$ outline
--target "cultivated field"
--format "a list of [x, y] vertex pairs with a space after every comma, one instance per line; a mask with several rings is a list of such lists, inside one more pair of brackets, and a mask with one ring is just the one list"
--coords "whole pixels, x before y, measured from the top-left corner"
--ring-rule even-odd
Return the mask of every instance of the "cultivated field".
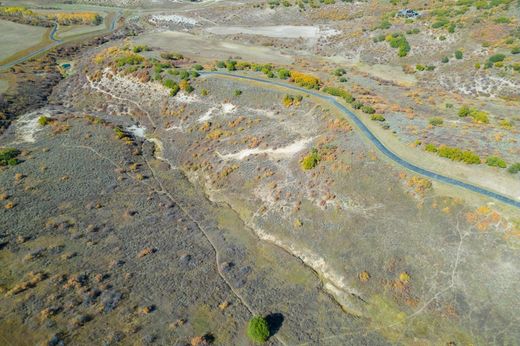
[[19, 24], [4, 20], [0, 20], [0, 31], [2, 34], [0, 37], [0, 62], [4, 61], [8, 58], [12, 56], [31, 49], [35, 49], [41, 45], [47, 43], [48, 37], [49, 29], [35, 26]]

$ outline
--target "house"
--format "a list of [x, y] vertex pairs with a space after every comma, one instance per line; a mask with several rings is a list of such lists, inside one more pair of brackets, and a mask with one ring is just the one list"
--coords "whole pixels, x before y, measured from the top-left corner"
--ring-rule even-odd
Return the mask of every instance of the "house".
[[420, 13], [417, 11], [410, 9], [405, 9], [398, 11], [399, 12], [395, 15], [398, 17], [411, 18], [416, 18], [420, 16]]

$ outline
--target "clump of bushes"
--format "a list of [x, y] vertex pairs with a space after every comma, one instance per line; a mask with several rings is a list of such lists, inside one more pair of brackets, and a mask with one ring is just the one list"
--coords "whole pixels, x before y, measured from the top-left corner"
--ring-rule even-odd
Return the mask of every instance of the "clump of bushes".
[[513, 164], [508, 168], [508, 172], [512, 174], [516, 174], [516, 173], [520, 172], [520, 162]]
[[318, 164], [321, 158], [316, 148], [313, 148], [310, 153], [309, 153], [305, 156], [304, 157], [301, 162], [301, 166], [303, 170], [309, 170], [315, 168]]
[[233, 60], [228, 60], [225, 62], [225, 66], [228, 71], [235, 71], [236, 69], [237, 61]]
[[371, 116], [371, 120], [376, 121], [384, 122], [386, 120], [384, 116], [380, 114], [372, 114]]
[[144, 57], [140, 56], [140, 55], [129, 52], [125, 52], [127, 53], [116, 59], [116, 63], [118, 67], [122, 67], [126, 65], [137, 65], [143, 62], [144, 61]]
[[493, 65], [498, 63], [503, 62], [506, 56], [503, 54], [496, 54], [491, 56], [490, 56], [487, 61], [486, 66], [489, 67], [493, 66]]
[[38, 119], [38, 123], [42, 126], [45, 126], [49, 124], [50, 120], [48, 117], [44, 116], [40, 116]]
[[439, 117], [434, 117], [429, 119], [429, 124], [430, 124], [434, 126], [439, 126], [443, 124], [443, 119]]
[[489, 119], [488, 114], [487, 112], [477, 110], [477, 109], [466, 106], [462, 106], [459, 110], [458, 114], [460, 118], [461, 117], [465, 117], [469, 116], [473, 118], [475, 122], [480, 123], [489, 123]]
[[360, 109], [365, 105], [360, 101], [355, 101], [352, 103], [352, 107], [355, 109]]
[[351, 103], [354, 101], [354, 97], [348, 92], [344, 89], [335, 87], [327, 86], [322, 89], [322, 91], [328, 94], [339, 97], [343, 98], [347, 103]]
[[278, 78], [283, 79], [283, 80], [287, 79], [291, 76], [291, 72], [287, 69], [283, 68], [281, 68], [277, 70]]
[[372, 107], [368, 105], [365, 105], [361, 107], [362, 112], [366, 113], [367, 114], [373, 114], [375, 113], [375, 109]]
[[188, 80], [190, 77], [190, 73], [188, 71], [184, 70], [180, 70], [178, 74], [180, 79], [183, 80]]
[[398, 57], [402, 57], [406, 56], [411, 49], [410, 45], [409, 44], [404, 35], [396, 33], [393, 33], [395, 34], [389, 35], [384, 39], [389, 42], [390, 46], [393, 48], [397, 48], [398, 50]]
[[469, 164], [480, 164], [481, 160], [478, 155], [470, 151], [465, 151], [458, 148], [450, 147], [443, 145], [437, 147], [432, 144], [428, 144], [424, 147], [426, 151], [437, 153], [441, 157], [447, 158], [453, 161], [457, 161], [462, 162]]
[[506, 162], [501, 158], [496, 156], [489, 156], [486, 160], [486, 164], [489, 166], [502, 168], [506, 168], [507, 166]]
[[114, 132], [116, 136], [116, 138], [122, 140], [127, 144], [132, 144], [133, 142], [132, 137], [125, 131], [120, 127], [118, 126], [116, 127], [114, 127]]
[[179, 88], [187, 93], [191, 93], [194, 89], [190, 84], [188, 80], [181, 80], [179, 83]]
[[292, 70], [290, 74], [293, 81], [297, 84], [308, 89], [319, 89], [320, 83], [319, 79], [311, 75], [306, 74], [296, 71]]
[[520, 46], [515, 46], [517, 47], [513, 47], [511, 51], [511, 54], [517, 55], [515, 54], [520, 54]]
[[160, 57], [167, 60], [181, 60], [184, 58], [182, 54], [178, 53], [170, 52], [161, 52]]
[[333, 75], [339, 77], [344, 76], [342, 75], [346, 74], [346, 70], [342, 68], [338, 68], [334, 70]]
[[283, 99], [283, 103], [285, 107], [289, 107], [293, 105], [299, 105], [301, 102], [303, 98], [301, 95], [294, 96], [292, 95], [286, 94]]
[[8, 166], [6, 165], [12, 166], [17, 165], [19, 162], [17, 158], [17, 157], [20, 153], [21, 152], [17, 149], [13, 148], [0, 148], [0, 166]]
[[264, 317], [260, 316], [255, 316], [249, 321], [247, 329], [247, 334], [250, 339], [254, 342], [259, 343], [263, 343], [267, 341], [270, 335], [269, 325], [268, 325], [267, 321]]
[[151, 49], [146, 45], [136, 45], [138, 46], [134, 46], [132, 50], [135, 53], [139, 53], [145, 51], [150, 51]]
[[175, 96], [178, 92], [180, 89], [179, 85], [174, 81], [170, 79], [166, 79], [163, 81], [163, 85], [168, 88], [170, 89], [170, 96]]

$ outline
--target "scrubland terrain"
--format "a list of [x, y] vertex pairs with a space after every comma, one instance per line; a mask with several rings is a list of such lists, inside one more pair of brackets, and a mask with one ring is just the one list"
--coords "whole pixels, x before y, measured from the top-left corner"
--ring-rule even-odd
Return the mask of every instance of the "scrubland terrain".
[[[514, 345], [518, 344], [520, 199], [519, 102], [520, 4], [515, 1], [408, 1], [269, 1], [240, 2], [108, 1], [74, 1], [94, 13], [122, 14], [112, 32], [65, 43], [2, 72], [0, 159], [0, 295], [0, 340], [7, 345], [211, 345], [388, 345]], [[395, 16], [404, 7], [419, 11], [417, 19]], [[63, 5], [48, 1], [46, 12]], [[265, 328], [256, 326], [254, 316], [259, 317]]]

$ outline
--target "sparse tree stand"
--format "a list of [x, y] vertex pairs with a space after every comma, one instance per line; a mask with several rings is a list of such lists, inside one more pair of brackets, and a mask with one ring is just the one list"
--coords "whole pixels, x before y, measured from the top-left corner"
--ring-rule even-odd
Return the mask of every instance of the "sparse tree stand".
[[250, 339], [256, 343], [262, 343], [266, 342], [270, 335], [269, 327], [267, 321], [264, 317], [260, 316], [255, 316], [249, 321], [247, 330], [247, 334]]

